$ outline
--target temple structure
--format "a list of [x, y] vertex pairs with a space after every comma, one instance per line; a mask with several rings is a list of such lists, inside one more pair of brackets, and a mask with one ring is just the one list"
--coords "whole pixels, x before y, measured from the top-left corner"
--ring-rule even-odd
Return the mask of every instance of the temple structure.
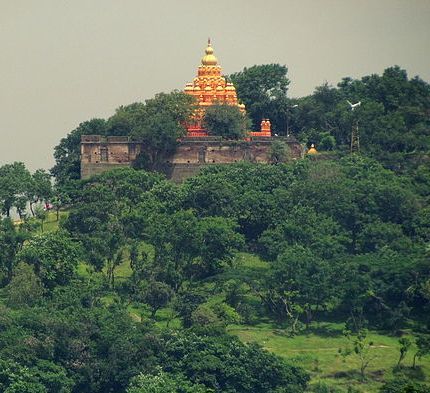
[[[192, 82], [186, 84], [184, 92], [195, 97], [198, 107], [193, 117], [187, 125], [187, 137], [207, 137], [208, 133], [203, 127], [202, 123], [206, 108], [214, 104], [226, 104], [236, 106], [243, 112], [245, 112], [245, 105], [238, 101], [236, 90], [233, 84], [229, 82], [222, 76], [222, 70], [215, 55], [209, 38], [205, 54], [201, 60], [201, 64], [198, 68], [197, 75]], [[254, 136], [271, 137], [271, 127], [269, 119], [263, 119], [261, 125], [261, 131], [257, 132], [250, 132], [250, 136]]]
[[[175, 152], [158, 164], [157, 170], [166, 174], [168, 178], [178, 182], [196, 174], [204, 166], [216, 164], [231, 164], [242, 161], [257, 163], [272, 163], [272, 143], [276, 140], [280, 140], [288, 146], [288, 160], [300, 159], [303, 155], [303, 148], [293, 136], [272, 138], [270, 119], [261, 119], [261, 131], [249, 132], [243, 141], [225, 140], [218, 136], [209, 136], [207, 132], [202, 126], [202, 121], [207, 107], [216, 103], [222, 103], [236, 106], [245, 114], [245, 106], [238, 101], [235, 87], [222, 76], [220, 66], [209, 41], [194, 81], [186, 85], [185, 92], [195, 97], [198, 104], [198, 108], [187, 126], [187, 136], [180, 140]], [[132, 140], [127, 136], [81, 135], [81, 178], [87, 178], [115, 168], [132, 166], [146, 147], [142, 142]]]

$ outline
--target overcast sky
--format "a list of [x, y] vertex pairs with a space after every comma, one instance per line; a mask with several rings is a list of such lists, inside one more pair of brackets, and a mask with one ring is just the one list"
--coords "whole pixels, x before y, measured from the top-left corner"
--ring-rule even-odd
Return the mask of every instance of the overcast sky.
[[209, 35], [224, 73], [228, 74], [256, 64], [277, 63], [288, 65], [291, 83], [289, 94], [296, 97], [312, 93], [315, 87], [325, 82], [335, 85], [345, 76], [357, 78], [373, 73], [381, 73], [385, 68], [396, 64], [407, 70], [410, 77], [417, 75], [430, 82], [430, 0], [266, 0], [175, 0], [69, 0], [0, 0], [0, 164], [22, 160], [32, 171], [40, 167], [48, 169], [53, 165], [53, 147], [81, 122], [96, 117], [109, 117], [118, 106], [150, 98], [157, 92], [181, 89], [194, 77]]

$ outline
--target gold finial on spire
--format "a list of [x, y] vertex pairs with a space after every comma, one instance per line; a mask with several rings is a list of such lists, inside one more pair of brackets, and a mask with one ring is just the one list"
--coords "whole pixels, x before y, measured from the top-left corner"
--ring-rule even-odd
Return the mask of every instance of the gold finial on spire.
[[214, 51], [212, 47], [211, 46], [211, 41], [209, 37], [208, 40], [208, 45], [205, 51], [205, 55], [202, 59], [202, 65], [209, 66], [215, 66], [219, 63], [218, 62], [217, 58], [213, 55]]

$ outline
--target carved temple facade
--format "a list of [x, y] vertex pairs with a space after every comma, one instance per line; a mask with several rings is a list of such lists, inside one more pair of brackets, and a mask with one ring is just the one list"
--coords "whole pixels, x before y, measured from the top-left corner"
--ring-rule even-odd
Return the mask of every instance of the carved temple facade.
[[[187, 125], [187, 137], [205, 137], [209, 135], [203, 127], [202, 123], [206, 108], [216, 103], [237, 106], [244, 114], [246, 109], [244, 104], [239, 102], [237, 95], [235, 86], [231, 82], [227, 82], [222, 75], [222, 70], [214, 53], [210, 40], [208, 40], [208, 45], [201, 60], [201, 64], [198, 68], [197, 75], [192, 82], [186, 84], [184, 92], [194, 97], [198, 107], [189, 123]], [[261, 137], [271, 137], [271, 127], [270, 120], [266, 119], [262, 119], [261, 126], [261, 130], [257, 132], [249, 132], [250, 136]]]

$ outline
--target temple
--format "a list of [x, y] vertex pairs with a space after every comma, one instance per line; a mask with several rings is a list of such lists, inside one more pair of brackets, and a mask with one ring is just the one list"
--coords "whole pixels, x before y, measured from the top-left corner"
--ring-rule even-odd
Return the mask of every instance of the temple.
[[[222, 75], [222, 70], [215, 55], [209, 38], [205, 54], [201, 60], [201, 64], [198, 68], [197, 75], [192, 82], [186, 84], [184, 92], [195, 97], [198, 107], [193, 116], [186, 126], [187, 130], [187, 137], [207, 137], [208, 133], [203, 127], [202, 123], [206, 108], [214, 104], [225, 104], [237, 106], [243, 112], [245, 112], [245, 105], [238, 101], [236, 90], [233, 83], [227, 82]], [[267, 137], [271, 137], [271, 125], [269, 119], [262, 119], [260, 132], [250, 132], [248, 136]]]
[[[269, 119], [261, 119], [261, 131], [250, 131], [243, 141], [225, 140], [218, 136], [209, 136], [202, 123], [206, 108], [217, 103], [221, 103], [236, 106], [245, 114], [245, 106], [238, 101], [235, 87], [222, 76], [220, 66], [209, 41], [194, 81], [186, 85], [185, 93], [194, 96], [198, 105], [191, 120], [186, 125], [188, 135], [180, 140], [174, 153], [164, 158], [158, 165], [156, 169], [174, 181], [179, 182], [198, 173], [202, 167], [215, 164], [231, 164], [242, 161], [257, 163], [272, 163], [272, 145], [274, 141], [281, 141], [288, 146], [288, 160], [300, 159], [303, 155], [303, 148], [293, 136], [271, 138], [271, 124]], [[142, 142], [132, 140], [127, 136], [81, 135], [81, 178], [87, 178], [120, 167], [132, 166], [146, 147]], [[308, 153], [312, 154], [311, 148]]]

